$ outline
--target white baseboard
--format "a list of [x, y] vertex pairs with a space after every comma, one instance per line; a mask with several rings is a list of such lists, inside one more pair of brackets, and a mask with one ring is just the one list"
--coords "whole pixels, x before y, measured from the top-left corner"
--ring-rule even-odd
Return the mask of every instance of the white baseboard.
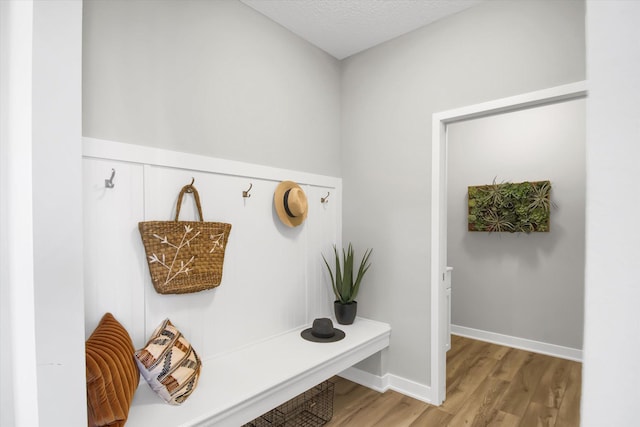
[[389, 388], [402, 394], [433, 405], [434, 400], [432, 397], [432, 391], [430, 386], [418, 383], [396, 375], [386, 374], [389, 378]]
[[561, 358], [575, 361], [582, 362], [582, 350], [521, 338], [456, 325], [451, 325], [451, 334], [507, 346], [529, 351]]
[[341, 377], [366, 387], [382, 393], [389, 389], [389, 385], [387, 375], [383, 376], [379, 376], [354, 367], [351, 367], [338, 374]]
[[357, 368], [351, 367], [346, 370], [341, 372], [339, 376], [379, 392], [384, 392], [390, 389], [405, 395], [422, 401], [431, 404], [433, 401], [430, 387], [392, 374], [387, 374], [380, 376], [373, 374]]

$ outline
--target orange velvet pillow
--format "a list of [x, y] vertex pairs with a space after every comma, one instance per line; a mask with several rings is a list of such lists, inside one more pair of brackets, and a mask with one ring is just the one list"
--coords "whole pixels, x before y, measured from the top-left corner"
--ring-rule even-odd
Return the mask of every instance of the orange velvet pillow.
[[125, 426], [133, 396], [139, 382], [139, 372], [134, 361], [134, 349], [131, 338], [123, 326], [115, 319], [111, 313], [106, 313], [86, 343], [86, 373], [88, 420], [89, 426]]

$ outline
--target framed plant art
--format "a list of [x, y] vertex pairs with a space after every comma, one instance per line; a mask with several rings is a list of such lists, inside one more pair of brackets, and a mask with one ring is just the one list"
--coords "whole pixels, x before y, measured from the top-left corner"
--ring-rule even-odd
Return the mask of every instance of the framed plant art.
[[544, 181], [513, 183], [498, 183], [494, 180], [492, 184], [488, 185], [468, 187], [468, 230], [486, 232], [549, 232], [550, 210], [554, 203], [550, 200], [551, 186], [550, 180]]

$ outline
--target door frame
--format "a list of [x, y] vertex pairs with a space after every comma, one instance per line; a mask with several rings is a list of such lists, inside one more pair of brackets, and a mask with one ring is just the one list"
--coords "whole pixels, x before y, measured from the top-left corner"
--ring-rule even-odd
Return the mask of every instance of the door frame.
[[446, 111], [432, 114], [432, 174], [431, 197], [431, 272], [430, 277], [431, 293], [431, 334], [430, 351], [431, 357], [430, 370], [432, 403], [439, 406], [446, 398], [446, 349], [447, 318], [445, 283], [445, 274], [447, 263], [447, 126], [452, 123], [555, 103], [582, 98], [587, 95], [587, 81], [582, 81], [564, 85]]

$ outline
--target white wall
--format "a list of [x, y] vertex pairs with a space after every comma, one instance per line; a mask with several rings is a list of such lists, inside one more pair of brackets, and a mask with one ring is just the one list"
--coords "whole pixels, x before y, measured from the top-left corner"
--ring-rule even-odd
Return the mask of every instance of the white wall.
[[33, 252], [34, 268], [39, 409], [41, 426], [77, 425], [86, 424], [84, 334], [83, 314], [82, 221], [81, 126], [81, 66], [82, 1], [74, 0], [50, 2], [34, 2], [33, 74], [33, 237]]
[[[333, 298], [320, 254], [328, 254], [341, 237], [341, 179], [273, 168], [127, 144], [86, 139], [83, 169], [85, 336], [89, 336], [105, 312], [111, 312], [129, 332], [136, 348], [142, 347], [158, 324], [168, 317], [188, 338], [203, 361], [308, 324], [315, 318], [332, 316]], [[220, 286], [211, 290], [183, 295], [161, 295], [155, 291], [151, 282], [143, 244], [138, 229], [138, 222], [173, 219], [178, 192], [193, 178], [199, 193], [205, 221], [223, 222], [233, 225], [225, 248], [223, 275]], [[305, 192], [309, 205], [308, 217], [302, 225], [292, 228], [283, 225], [275, 213], [273, 195], [278, 183], [286, 178], [298, 182]], [[186, 195], [180, 213], [180, 220], [189, 221], [198, 220], [193, 197]], [[104, 181], [112, 169], [116, 171], [114, 188], [105, 189]], [[242, 192], [252, 184], [250, 198], [243, 198]], [[321, 203], [320, 198], [331, 192], [330, 203]]]
[[640, 209], [640, 201], [635, 193], [635, 187], [640, 178], [640, 170], [637, 163], [640, 156], [640, 23], [640, 3], [625, 1], [588, 1], [587, 6], [587, 20], [589, 96], [587, 107], [587, 218], [585, 332], [582, 410], [582, 426], [589, 427], [608, 425], [628, 426], [637, 424], [637, 388], [640, 381], [640, 371], [637, 367], [640, 350], [640, 318], [638, 307], [640, 299], [640, 254], [637, 214]]
[[391, 323], [393, 330], [393, 341], [388, 353], [389, 372], [428, 386], [430, 359], [430, 282], [430, 213], [431, 115], [437, 112], [582, 80], [585, 76], [584, 3], [579, 1], [490, 1], [347, 59], [343, 63], [342, 92], [342, 151], [344, 196], [343, 213], [343, 240], [357, 242], [359, 248], [374, 247], [372, 266], [359, 298], [359, 309], [363, 315]]
[[237, 0], [211, 1], [187, 0], [156, 1], [150, 0], [116, 1], [93, 0], [85, 2], [83, 52], [83, 135], [92, 137], [144, 145], [334, 176], [340, 176], [340, 62]]
[[38, 425], [38, 406], [35, 344], [36, 346], [34, 310], [32, 195], [30, 191], [33, 171], [31, 153], [32, 90], [33, 2], [27, 1], [0, 1], [0, 176], [0, 343], [0, 426]]
[[[2, 424], [21, 426], [86, 425], [84, 337], [82, 293], [82, 221], [80, 160], [81, 116], [81, 36], [82, 2], [72, 0], [52, 2], [2, 2], [3, 57], [2, 74], [3, 103], [2, 108], [2, 202], [1, 207], [3, 243], [1, 248], [3, 307], [9, 309], [10, 342], [3, 343], [12, 353], [7, 369], [13, 377], [5, 387], [5, 370], [3, 366], [3, 393], [13, 393], [9, 399], [2, 398]], [[8, 295], [10, 306], [5, 307], [4, 297]], [[6, 330], [3, 322], [2, 333], [4, 339]]]
[[[581, 99], [455, 123], [447, 127], [448, 161], [447, 173], [448, 213], [447, 265], [453, 266], [452, 323], [458, 326], [577, 349], [582, 349], [584, 285], [585, 171], [585, 100]], [[551, 209], [550, 232], [530, 233], [492, 233], [468, 231], [468, 186], [491, 184], [494, 179], [498, 182], [514, 182], [550, 180], [552, 184], [552, 201], [557, 207]]]

